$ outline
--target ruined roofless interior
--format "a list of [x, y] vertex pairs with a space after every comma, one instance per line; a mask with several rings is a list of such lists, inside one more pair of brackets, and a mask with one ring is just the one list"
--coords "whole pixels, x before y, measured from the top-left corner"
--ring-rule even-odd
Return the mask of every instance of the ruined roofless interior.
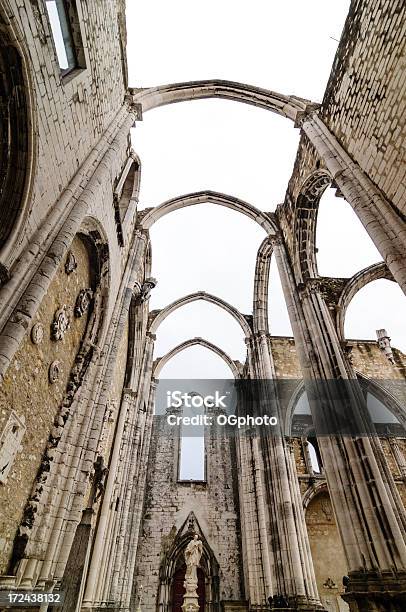
[[[371, 282], [406, 292], [405, 59], [405, 4], [400, 0], [352, 0], [321, 102], [244, 83], [215, 79], [135, 87], [128, 77], [126, 0], [0, 0], [0, 610], [156, 612], [264, 612], [268, 610], [320, 612], [406, 612], [406, 356], [392, 339], [390, 313], [373, 339], [347, 337], [346, 311]], [[153, 202], [142, 199], [143, 160], [136, 135], [151, 110], [168, 105], [168, 113], [203, 104], [205, 99], [221, 99], [223, 105], [257, 108], [264, 122], [272, 115], [298, 135], [298, 145], [282, 199], [263, 210], [252, 201], [208, 188], [192, 192]], [[182, 273], [175, 269], [169, 278], [175, 297], [155, 306], [154, 297], [166, 281], [154, 269], [155, 228], [179, 214], [197, 215], [200, 205], [243, 220], [261, 233], [250, 275], [250, 308], [243, 309], [204, 286], [175, 293]], [[347, 206], [378, 253], [379, 261], [339, 279], [319, 272], [316, 236], [320, 200], [334, 190], [334, 207]], [[198, 331], [161, 354], [156, 348], [161, 326], [178, 316], [186, 327], [188, 314], [196, 305], [218, 311], [238, 329], [244, 356], [236, 356]], [[179, 356], [197, 349], [202, 369], [209, 355], [227, 369], [227, 380], [195, 380], [181, 393], [160, 373]], [[276, 266], [292, 335], [271, 333], [268, 303], [272, 265]], [[228, 384], [235, 402], [234, 422], [216, 394], [221, 383]], [[205, 420], [188, 436], [187, 409], [200, 403]], [[177, 400], [157, 410], [164, 396]], [[206, 401], [203, 382], [216, 400]], [[168, 257], [176, 236], [168, 236]], [[222, 274], [220, 259], [211, 274]], [[200, 472], [191, 472], [199, 455]]]

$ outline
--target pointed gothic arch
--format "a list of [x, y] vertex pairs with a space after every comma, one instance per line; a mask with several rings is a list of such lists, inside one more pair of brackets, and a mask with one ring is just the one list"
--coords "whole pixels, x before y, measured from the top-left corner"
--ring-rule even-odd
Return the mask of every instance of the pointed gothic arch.
[[395, 282], [391, 273], [384, 262], [379, 262], [361, 270], [348, 280], [340, 296], [337, 306], [336, 324], [338, 336], [341, 341], [345, 341], [344, 326], [347, 309], [355, 295], [367, 285], [375, 280], [384, 279], [390, 280]]
[[307, 279], [318, 277], [316, 254], [316, 231], [318, 207], [321, 198], [324, 192], [331, 183], [332, 180], [330, 174], [325, 170], [317, 170], [308, 176], [303, 183], [296, 201], [295, 222], [293, 240], [293, 250], [294, 266], [298, 279], [304, 283]]
[[208, 203], [225, 207], [241, 213], [257, 223], [264, 229], [266, 233], [272, 235], [276, 233], [277, 227], [275, 223], [268, 213], [261, 211], [252, 205], [245, 202], [235, 197], [225, 194], [208, 190], [186, 194], [166, 201], [159, 205], [151, 209], [147, 209], [140, 223], [141, 227], [146, 230], [149, 230], [153, 224], [164, 216], [174, 211], [191, 206]]
[[270, 111], [296, 122], [308, 109], [314, 109], [318, 106], [310, 101], [293, 95], [288, 96], [269, 90], [241, 83], [226, 80], [212, 79], [162, 85], [155, 87], [136, 89], [130, 89], [134, 102], [140, 104], [143, 112], [169, 104], [201, 99], [218, 98], [256, 106], [265, 110]]
[[241, 365], [238, 361], [234, 361], [221, 349], [207, 340], [199, 337], [195, 337], [180, 344], [175, 347], [165, 355], [157, 359], [154, 363], [153, 377], [157, 379], [163, 367], [174, 357], [181, 352], [193, 346], [201, 346], [211, 351], [220, 357], [228, 366], [236, 379], [240, 378], [240, 371]]
[[270, 272], [271, 257], [273, 252], [273, 242], [268, 236], [261, 244], [257, 254], [254, 282], [253, 313], [253, 327], [255, 332], [262, 331], [269, 333], [268, 310], [269, 278]]
[[235, 308], [222, 299], [204, 291], [200, 291], [185, 296], [175, 301], [168, 305], [162, 310], [154, 311], [150, 312], [150, 323], [149, 332], [155, 334], [158, 328], [168, 316], [180, 308], [188, 304], [201, 300], [215, 305], [222, 309], [232, 316], [235, 321], [239, 324], [246, 338], [250, 337], [252, 332], [247, 319]]
[[13, 250], [22, 239], [22, 226], [28, 215], [36, 157], [35, 144], [35, 122], [33, 94], [30, 72], [30, 54], [24, 44], [24, 38], [15, 19], [9, 11], [0, 7], [0, 70], [1, 74], [0, 83], [0, 238], [1, 267], [0, 272], [0, 280], [6, 281], [8, 274], [8, 270], [14, 257]]
[[[396, 397], [391, 393], [389, 389], [385, 387], [385, 381], [383, 380], [381, 385], [376, 379], [372, 380], [357, 370], [355, 371], [358, 381], [365, 394], [368, 392], [381, 402], [392, 414], [406, 430], [406, 413], [405, 409]], [[297, 405], [302, 397], [306, 392], [304, 381], [299, 381], [292, 393], [286, 409], [284, 427], [285, 425], [285, 435], [288, 437], [292, 436], [292, 422]], [[311, 415], [310, 410], [308, 415]]]

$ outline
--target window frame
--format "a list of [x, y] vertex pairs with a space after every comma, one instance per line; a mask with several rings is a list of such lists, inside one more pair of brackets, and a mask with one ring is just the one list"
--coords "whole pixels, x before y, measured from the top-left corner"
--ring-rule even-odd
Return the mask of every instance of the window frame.
[[[44, 0], [46, 14], [50, 30], [51, 38], [55, 53], [60, 75], [63, 80], [85, 69], [86, 69], [86, 62], [81, 24], [77, 8], [77, 0]], [[62, 68], [56, 44], [55, 38], [47, 5], [53, 2], [56, 6], [62, 39], [68, 64], [67, 68]], [[64, 33], [69, 37], [69, 44], [67, 45]], [[69, 61], [71, 57], [73, 61]]]

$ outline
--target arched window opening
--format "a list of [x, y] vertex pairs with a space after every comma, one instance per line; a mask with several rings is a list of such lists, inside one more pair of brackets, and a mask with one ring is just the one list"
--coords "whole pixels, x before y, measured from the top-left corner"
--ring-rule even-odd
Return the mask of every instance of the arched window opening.
[[[386, 279], [378, 279], [363, 287], [354, 297], [348, 305], [344, 325], [345, 339], [361, 339], [378, 341], [377, 330], [386, 329], [395, 362], [398, 349], [406, 354], [406, 329], [404, 323], [404, 314], [406, 307], [406, 300], [405, 296], [397, 284]], [[384, 349], [381, 354], [385, 354]]]
[[344, 278], [353, 276], [356, 272], [374, 263], [379, 262], [382, 258], [353, 209], [343, 198], [335, 195], [334, 189], [330, 188], [325, 191], [320, 200], [317, 219], [316, 232], [316, 245], [318, 273], [322, 276], [340, 277]]
[[383, 402], [374, 395], [368, 391], [367, 396], [367, 408], [372, 420], [376, 424], [399, 424], [399, 420], [389, 409]]

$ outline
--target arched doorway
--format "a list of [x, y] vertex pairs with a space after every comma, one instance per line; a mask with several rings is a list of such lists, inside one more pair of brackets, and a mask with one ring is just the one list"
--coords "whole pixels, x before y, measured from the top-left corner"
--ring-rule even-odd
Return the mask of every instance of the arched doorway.
[[[172, 601], [171, 612], [182, 612], [182, 607], [185, 590], [184, 585], [186, 569], [186, 564], [177, 569], [173, 577], [172, 590]], [[201, 568], [197, 568], [198, 587], [197, 587], [199, 610], [199, 612], [204, 612], [205, 608], [205, 576], [203, 571]]]
[[160, 569], [157, 603], [157, 612], [182, 612], [183, 597], [185, 592], [183, 585], [185, 578], [186, 567], [184, 557], [185, 548], [196, 533], [203, 543], [203, 550], [200, 562], [200, 567], [197, 567], [199, 612], [220, 612], [220, 591], [219, 564], [200, 527], [198, 520], [192, 510], [177, 533], [174, 526], [167, 544], [166, 551], [162, 558]]

